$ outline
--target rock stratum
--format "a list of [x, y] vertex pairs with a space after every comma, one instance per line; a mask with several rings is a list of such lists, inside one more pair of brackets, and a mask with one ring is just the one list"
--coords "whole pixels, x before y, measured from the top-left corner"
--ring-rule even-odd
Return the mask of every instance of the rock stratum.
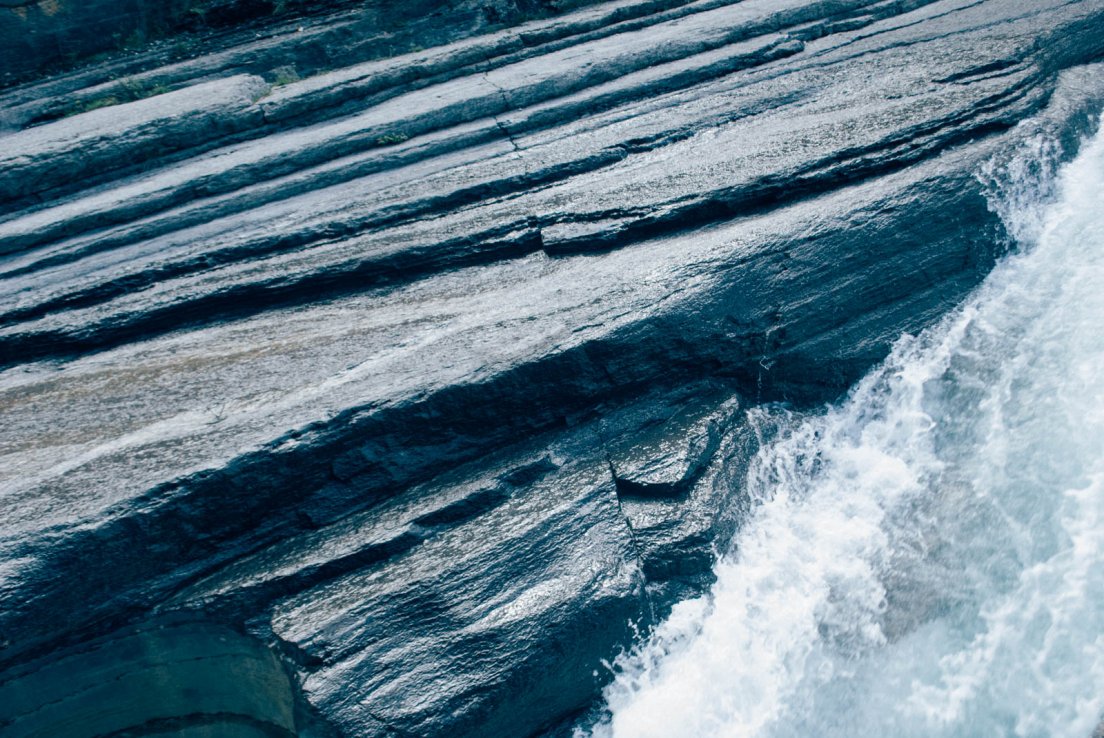
[[[1073, 153], [1104, 102], [1104, 0], [698, 0], [624, 0], [587, 4], [414, 4], [211, 3], [222, 22], [197, 29], [188, 2], [158, 21], [162, 40], [106, 57], [60, 59], [26, 51], [0, 93], [0, 496], [0, 735], [523, 736], [559, 734], [594, 705], [612, 659], [679, 599], [706, 591], [715, 554], [741, 524], [742, 474], [764, 431], [746, 413], [767, 402], [806, 407], [837, 397], [901, 335], [930, 325], [979, 283], [1010, 240], [989, 195], [1010, 177]], [[77, 22], [62, 2], [4, 3], [0, 14], [60, 38]], [[128, 33], [151, 22], [137, 2], [116, 27]]]

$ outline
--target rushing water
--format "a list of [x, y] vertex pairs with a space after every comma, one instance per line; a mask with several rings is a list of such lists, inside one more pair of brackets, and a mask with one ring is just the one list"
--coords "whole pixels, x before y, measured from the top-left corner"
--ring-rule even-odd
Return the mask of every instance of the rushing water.
[[681, 604], [647, 643], [619, 663], [619, 676], [605, 693], [611, 716], [594, 734], [622, 738], [953, 736], [1091, 737], [1104, 714], [1104, 138], [1101, 133], [1060, 171], [1049, 204], [1030, 203], [1038, 165], [1007, 172], [1000, 208], [1022, 247], [997, 267], [973, 298], [932, 330], [901, 340], [887, 361], [863, 380], [840, 405], [812, 418], [791, 418], [787, 432], [760, 452], [749, 475], [749, 491], [757, 503], [731, 554], [721, 559], [712, 596]]

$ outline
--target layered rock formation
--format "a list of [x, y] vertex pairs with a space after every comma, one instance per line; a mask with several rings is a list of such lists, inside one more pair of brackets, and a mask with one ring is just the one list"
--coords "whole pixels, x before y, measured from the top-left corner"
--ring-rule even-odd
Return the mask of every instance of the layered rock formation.
[[[69, 707], [83, 715], [101, 664], [167, 621], [169, 650], [191, 642], [199, 659], [220, 663], [210, 635], [228, 627], [258, 664], [264, 647], [287, 671], [292, 696], [262, 715], [248, 699], [198, 700], [187, 716], [135, 709], [112, 731], [190, 735], [223, 721], [272, 734], [527, 736], [550, 730], [591, 705], [612, 657], [677, 599], [708, 587], [713, 556], [740, 523], [742, 468], [764, 428], [746, 421], [750, 407], [781, 400], [804, 406], [837, 396], [901, 334], [930, 324], [978, 283], [1007, 241], [985, 189], [1028, 150], [1072, 152], [1104, 102], [1104, 40], [1104, 1], [617, 0], [500, 30], [469, 22], [453, 42], [380, 59], [378, 38], [358, 42], [356, 8], [205, 39], [193, 57], [171, 63], [160, 46], [3, 91], [0, 104], [9, 131], [0, 137], [0, 363], [0, 469], [6, 513], [0, 527], [0, 686], [21, 698], [0, 703], [4, 734], [33, 735]], [[65, 688], [40, 689], [60, 663], [86, 664]], [[460, 16], [418, 20], [431, 44]], [[267, 665], [250, 672], [275, 691], [281, 681]], [[119, 655], [114, 674], [154, 667]]]
[[[118, 65], [99, 64], [100, 70], [88, 69], [88, 55], [111, 58], [113, 51], [143, 49], [146, 53], [113, 60], [125, 68], [135, 63], [141, 68], [208, 55], [216, 45], [220, 51], [232, 50], [237, 66], [271, 69], [271, 52], [279, 56], [284, 64], [298, 63], [310, 66], [326, 62], [331, 67], [368, 57], [389, 56], [413, 46], [439, 45], [495, 27], [551, 15], [598, 1], [594, 0], [258, 0], [0, 0], [0, 84], [7, 86], [48, 71], [83, 67], [94, 74], [110, 70], [118, 72]], [[307, 34], [293, 46], [255, 41], [291, 31]]]

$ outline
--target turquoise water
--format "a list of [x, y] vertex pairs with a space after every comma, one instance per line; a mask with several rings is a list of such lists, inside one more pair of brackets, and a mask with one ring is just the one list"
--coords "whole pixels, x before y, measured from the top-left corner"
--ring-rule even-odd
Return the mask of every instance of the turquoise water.
[[613, 738], [748, 736], [777, 737], [1012, 736], [1090, 738], [1104, 714], [1104, 135], [1097, 135], [1047, 188], [1031, 180], [1045, 145], [997, 173], [1004, 183], [993, 202], [1021, 243], [966, 304], [921, 336], [902, 338], [887, 361], [858, 384], [846, 400], [817, 417], [781, 418], [789, 429], [756, 457], [748, 479], [755, 508], [729, 554], [720, 560], [712, 596], [680, 604], [648, 642], [618, 663], [619, 675], [605, 695], [611, 716], [593, 734]]

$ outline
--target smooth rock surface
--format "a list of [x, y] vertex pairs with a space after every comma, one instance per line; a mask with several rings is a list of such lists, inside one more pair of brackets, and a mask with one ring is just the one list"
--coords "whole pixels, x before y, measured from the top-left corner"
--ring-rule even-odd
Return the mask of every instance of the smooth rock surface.
[[0, 685], [0, 704], [4, 704], [3, 734], [15, 738], [38, 736], [171, 734], [252, 738], [295, 735], [296, 731], [296, 701], [291, 675], [277, 656], [263, 644], [225, 626], [177, 617], [150, 621], [137, 628], [129, 628], [21, 668]]
[[[748, 503], [740, 494], [744, 464], [758, 443], [742, 414], [762, 402], [816, 403], [837, 396], [903, 333], [927, 326], [977, 285], [1007, 239], [987, 197], [1003, 166], [1050, 140], [1056, 157], [1073, 153], [1104, 101], [1104, 30], [1104, 2], [699, 0], [691, 3], [622, 0], [483, 34], [466, 25], [456, 42], [379, 61], [352, 53], [343, 68], [274, 87], [248, 59], [276, 60], [298, 48], [295, 36], [225, 37], [192, 59], [142, 71], [177, 91], [31, 126], [54, 89], [76, 100], [95, 99], [95, 66], [2, 93], [16, 131], [0, 137], [0, 157], [14, 165], [0, 173], [0, 440], [0, 684], [68, 650], [174, 612], [259, 637], [293, 674], [306, 712], [341, 735], [532, 736], [586, 709], [609, 673], [604, 665], [676, 600], [707, 588], [715, 549], [726, 545]], [[307, 24], [303, 50], [352, 21], [337, 11]]]

